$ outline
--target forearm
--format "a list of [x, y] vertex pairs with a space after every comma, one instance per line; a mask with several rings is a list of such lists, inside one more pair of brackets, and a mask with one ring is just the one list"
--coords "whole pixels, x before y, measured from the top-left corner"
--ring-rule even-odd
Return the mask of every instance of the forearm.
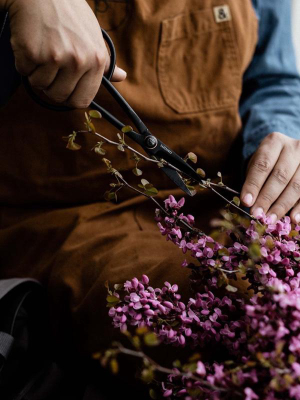
[[259, 42], [253, 60], [244, 77], [243, 94], [240, 104], [240, 111], [244, 126], [244, 146], [243, 153], [245, 160], [255, 151], [261, 141], [270, 133], [275, 131], [283, 133], [295, 139], [300, 139], [299, 133], [300, 119], [300, 77], [296, 67], [291, 32], [291, 15], [290, 2], [283, 3], [279, 0], [258, 0], [260, 21], [259, 30]]

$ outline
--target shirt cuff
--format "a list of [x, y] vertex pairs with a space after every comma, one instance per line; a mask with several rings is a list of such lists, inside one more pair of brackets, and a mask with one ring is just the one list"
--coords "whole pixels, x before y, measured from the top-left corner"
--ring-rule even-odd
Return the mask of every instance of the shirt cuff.
[[300, 126], [299, 130], [294, 127], [289, 126], [282, 123], [281, 121], [279, 122], [274, 121], [273, 123], [265, 124], [253, 130], [250, 135], [249, 131], [247, 136], [249, 137], [245, 140], [243, 148], [243, 160], [247, 160], [257, 149], [262, 140], [269, 134], [273, 132], [279, 132], [289, 137], [296, 139], [300, 139]]

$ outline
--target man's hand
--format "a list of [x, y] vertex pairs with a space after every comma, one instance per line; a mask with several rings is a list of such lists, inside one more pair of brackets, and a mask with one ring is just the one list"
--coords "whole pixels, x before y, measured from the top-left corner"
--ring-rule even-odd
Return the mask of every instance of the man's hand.
[[300, 223], [300, 205], [298, 202], [300, 198], [300, 140], [293, 139], [277, 132], [273, 132], [264, 139], [257, 150], [251, 158], [248, 165], [246, 180], [242, 189], [241, 196], [242, 203], [251, 208], [251, 212], [255, 217], [263, 212], [271, 216], [273, 220], [277, 220], [292, 210], [290, 214], [292, 221], [296, 223]]
[[[6, 6], [9, 11], [11, 34], [11, 42], [16, 62], [16, 67], [19, 73], [29, 77], [30, 84], [35, 88], [43, 90], [50, 99], [58, 103], [63, 103], [76, 108], [86, 108], [94, 98], [100, 86], [103, 73], [109, 68], [110, 58], [98, 22], [91, 9], [85, 0], [6, 0]], [[126, 72], [116, 67], [112, 81], [123, 81], [126, 77]]]

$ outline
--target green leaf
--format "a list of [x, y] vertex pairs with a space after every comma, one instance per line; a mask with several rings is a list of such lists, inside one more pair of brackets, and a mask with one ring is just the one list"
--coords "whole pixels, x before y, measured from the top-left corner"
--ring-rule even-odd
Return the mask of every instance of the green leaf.
[[111, 163], [110, 160], [109, 160], [105, 158], [102, 159], [102, 160], [106, 165], [108, 168], [111, 167]]
[[229, 256], [229, 251], [228, 249], [224, 247], [224, 248], [219, 249], [218, 251], [218, 255], [221, 256]]
[[107, 302], [109, 303], [113, 303], [121, 301], [119, 299], [119, 298], [113, 295], [108, 295], [106, 298]]
[[265, 358], [261, 352], [258, 352], [257, 354], [256, 352], [256, 356], [258, 360], [261, 364], [263, 367], [267, 368], [271, 368], [272, 366], [270, 362]]
[[133, 155], [129, 158], [132, 160], [136, 162], [137, 164], [141, 159], [140, 158], [136, 153], [132, 152], [131, 154]]
[[225, 288], [227, 291], [235, 293], [235, 291], [236, 293], [238, 289], [237, 288], [233, 286], [228, 284]]
[[276, 343], [276, 354], [277, 356], [281, 355], [281, 354], [286, 343], [285, 341], [280, 341]]
[[109, 294], [112, 295], [112, 292], [109, 287], [109, 283], [108, 280], [104, 282], [106, 283], [104, 284]]
[[152, 382], [154, 378], [154, 373], [152, 368], [146, 368], [144, 369], [143, 369], [141, 374], [141, 378], [143, 381], [144, 382], [148, 384]]
[[197, 163], [197, 158], [196, 154], [192, 153], [194, 152], [189, 152], [186, 157], [188, 157], [186, 158], [195, 164]]
[[199, 361], [201, 358], [201, 354], [199, 353], [195, 353], [190, 357], [189, 358], [189, 362], [192, 362], [190, 363], [197, 361]]
[[143, 186], [145, 186], [149, 184], [151, 184], [145, 179], [141, 179], [141, 182]]
[[256, 259], [261, 257], [261, 252], [260, 245], [257, 243], [251, 243], [248, 248], [249, 248], [249, 255], [251, 258]]
[[141, 171], [140, 169], [136, 167], [137, 168], [135, 168], [131, 171], [137, 176], [141, 176], [143, 172], [142, 173], [142, 169]]
[[180, 361], [180, 360], [177, 359], [177, 361], [176, 359], [173, 363], [173, 367], [176, 368], [180, 369], [182, 365]]
[[140, 349], [141, 345], [141, 341], [139, 337], [140, 336], [136, 336], [136, 335], [132, 337], [132, 342], [133, 346], [137, 349]]
[[240, 198], [236, 196], [235, 196], [232, 201], [233, 201], [234, 204], [238, 206], [240, 206]]
[[88, 114], [85, 112], [85, 117], [87, 124], [89, 124], [91, 120]]
[[145, 193], [149, 196], [154, 196], [158, 194], [158, 190], [156, 188], [152, 187], [152, 188], [146, 190]]
[[115, 290], [122, 290], [123, 288], [123, 284], [115, 284], [114, 287]]
[[119, 370], [119, 366], [117, 360], [114, 358], [113, 357], [110, 361], [110, 368], [113, 374], [117, 374]]
[[153, 332], [148, 332], [150, 333], [146, 333], [144, 337], [144, 342], [147, 346], [151, 346], [151, 347], [159, 345], [160, 343], [155, 333]]
[[149, 391], [149, 395], [151, 399], [156, 400], [157, 400], [158, 396], [157, 398], [157, 394], [154, 390], [154, 389], [151, 388]]
[[86, 123], [87, 128], [89, 132], [95, 133], [96, 131], [94, 124], [91, 122], [87, 122], [89, 123]]
[[109, 200], [113, 201], [113, 200], [117, 201], [117, 197], [116, 192], [111, 192], [108, 197], [109, 197]]
[[68, 142], [68, 143], [66, 147], [68, 149], [74, 151], [80, 150], [81, 149], [81, 145], [80, 145], [76, 143], [71, 139]]
[[227, 276], [223, 273], [222, 273], [218, 276], [217, 281], [218, 288], [219, 287], [221, 287], [225, 285], [228, 285], [228, 280]]
[[72, 133], [71, 135], [62, 137], [62, 139], [66, 142], [67, 142], [73, 137]]
[[201, 178], [205, 178], [206, 174], [204, 170], [200, 168], [199, 167], [196, 171], [197, 174], [200, 175]]
[[247, 268], [241, 261], [238, 266], [238, 269], [240, 273], [245, 275], [247, 271]]
[[89, 112], [89, 116], [93, 118], [100, 119], [102, 118], [102, 116], [100, 112], [96, 110], [90, 110]]
[[173, 321], [168, 324], [172, 327], [175, 327], [179, 325], [180, 322], [177, 320]]
[[108, 201], [115, 201], [113, 200], [117, 201], [117, 196], [115, 192], [106, 191], [104, 195], [105, 200]]
[[192, 362], [192, 363], [185, 364], [183, 367], [183, 370], [186, 372], [195, 372], [197, 369], [197, 364], [196, 362]]
[[136, 329], [136, 334], [142, 336], [149, 332], [149, 329], [147, 327], [143, 326], [140, 327]]
[[96, 154], [103, 155], [105, 155], [106, 154], [106, 150], [105, 150], [100, 146], [95, 146], [94, 150]]
[[133, 131], [133, 128], [130, 126], [125, 126], [122, 128], [122, 132], [124, 133], [128, 133]]

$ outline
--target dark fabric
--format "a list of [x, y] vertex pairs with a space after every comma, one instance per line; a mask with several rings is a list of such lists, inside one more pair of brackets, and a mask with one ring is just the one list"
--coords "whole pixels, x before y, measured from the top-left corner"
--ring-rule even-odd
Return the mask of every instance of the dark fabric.
[[6, 11], [2, 11], [0, 14], [0, 107], [4, 105], [9, 99], [16, 89], [21, 82], [21, 79], [15, 68], [14, 56], [12, 50], [10, 43], [10, 33], [8, 16]]

